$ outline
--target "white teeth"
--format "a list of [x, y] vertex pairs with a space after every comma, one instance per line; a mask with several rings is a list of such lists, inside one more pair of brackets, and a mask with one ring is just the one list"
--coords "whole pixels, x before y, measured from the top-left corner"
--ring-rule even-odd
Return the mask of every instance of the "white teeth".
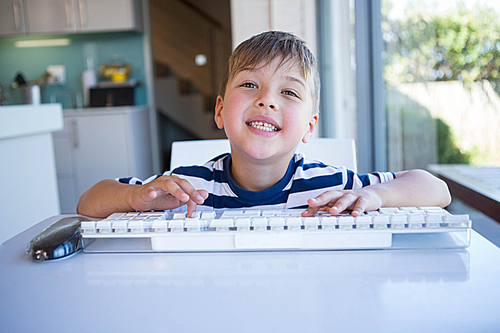
[[256, 121], [248, 123], [249, 126], [262, 130], [267, 131], [278, 131], [278, 128], [271, 124], [258, 121]]

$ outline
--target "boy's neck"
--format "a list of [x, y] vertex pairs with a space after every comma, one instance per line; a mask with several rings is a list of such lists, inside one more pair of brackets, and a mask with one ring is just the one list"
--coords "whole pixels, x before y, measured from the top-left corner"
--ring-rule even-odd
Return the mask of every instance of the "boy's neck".
[[232, 179], [238, 186], [246, 190], [253, 191], [262, 191], [270, 188], [275, 185], [285, 176], [291, 159], [293, 155], [278, 160], [268, 161], [256, 161], [242, 158], [239, 156], [232, 154], [231, 158], [231, 170], [230, 170]]

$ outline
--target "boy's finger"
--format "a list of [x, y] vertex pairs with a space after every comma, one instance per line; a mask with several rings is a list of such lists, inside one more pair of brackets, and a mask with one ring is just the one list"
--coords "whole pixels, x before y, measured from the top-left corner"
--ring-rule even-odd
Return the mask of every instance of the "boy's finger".
[[202, 192], [206, 192], [202, 195], [202, 193], [194, 188], [189, 181], [183, 179], [179, 179], [175, 181], [175, 182], [184, 192], [187, 196], [188, 194], [189, 199], [193, 201], [197, 204], [203, 204], [203, 203], [208, 196], [208, 192], [204, 191]]
[[366, 210], [367, 208], [367, 201], [362, 197], [360, 197], [356, 202], [356, 203], [353, 209], [352, 214], [354, 217], [362, 215]]
[[204, 190], [198, 190], [199, 193], [203, 198], [205, 201], [209, 196], [209, 195], [208, 191]]
[[[197, 210], [197, 203], [192, 200], [190, 200], [186, 203], [187, 207], [187, 216], [190, 217], [195, 217], [196, 211]], [[205, 199], [207, 199], [209, 195], [207, 191], [205, 190], [199, 190], [197, 194], [201, 197], [202, 201], [198, 203], [198, 204], [202, 204], [203, 203]]]
[[309, 206], [308, 209], [301, 213], [303, 214], [300, 214], [304, 217], [308, 217], [312, 216], [317, 213], [320, 209], [322, 207], [313, 207]]
[[197, 208], [197, 204], [191, 200], [190, 200], [186, 203], [187, 209], [187, 217], [191, 218], [195, 217], [196, 210]]
[[355, 202], [356, 196], [353, 195], [349, 193], [347, 193], [334, 202], [332, 206], [329, 210], [329, 211], [332, 215], [336, 215], [339, 214], [345, 210], [349, 207]]
[[314, 198], [308, 200], [308, 203], [310, 207], [319, 207], [328, 205], [330, 202], [338, 200], [343, 194], [342, 192], [332, 191], [328, 191], [321, 194]]
[[155, 184], [155, 187], [157, 191], [162, 190], [168, 193], [176, 198], [182, 202], [185, 203], [189, 200], [189, 195], [185, 193], [185, 192], [177, 183], [174, 179], [170, 178], [168, 179], [162, 179], [162, 181]]

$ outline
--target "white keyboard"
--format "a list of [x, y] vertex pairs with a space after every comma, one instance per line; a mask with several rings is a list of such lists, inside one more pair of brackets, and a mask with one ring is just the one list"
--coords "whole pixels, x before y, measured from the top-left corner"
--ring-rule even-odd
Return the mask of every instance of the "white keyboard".
[[186, 218], [185, 212], [166, 211], [115, 213], [102, 220], [81, 222], [81, 232], [84, 252], [201, 252], [224, 251], [279, 251], [302, 250], [330, 250], [428, 248], [467, 248], [470, 243], [471, 222], [468, 215], [453, 215], [443, 209], [436, 207], [405, 207], [401, 208], [382, 208], [378, 211], [370, 212], [356, 218], [350, 215], [333, 216], [322, 211], [313, 217], [301, 217], [302, 210], [220, 210], [198, 212], [195, 218]]

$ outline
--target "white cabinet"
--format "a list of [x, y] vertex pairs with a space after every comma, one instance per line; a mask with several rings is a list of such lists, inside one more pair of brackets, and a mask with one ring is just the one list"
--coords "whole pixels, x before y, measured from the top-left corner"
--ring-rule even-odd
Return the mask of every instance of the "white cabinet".
[[25, 9], [28, 32], [33, 33], [73, 32], [76, 32], [77, 25], [75, 21], [75, 2], [72, 0], [24, 0], [26, 5]]
[[122, 31], [133, 30], [142, 31], [142, 0], [23, 0], [0, 0], [0, 35], [12, 34], [35, 33], [65, 33]]
[[124, 107], [122, 108], [94, 109], [86, 109], [79, 111], [66, 110], [64, 116], [65, 127], [63, 131], [54, 133], [54, 139], [57, 174], [60, 197], [61, 213], [74, 213], [80, 195], [100, 180], [133, 176], [145, 178], [152, 174], [152, 165], [148, 109], [144, 107]]
[[22, 0], [0, 0], [0, 35], [20, 34], [24, 34], [26, 32], [24, 14], [24, 8]]
[[79, 20], [80, 25], [79, 29], [86, 32], [99, 31], [142, 30], [142, 8], [141, 1], [125, 0], [109, 0], [105, 1], [99, 0], [77, 0], [78, 4]]

